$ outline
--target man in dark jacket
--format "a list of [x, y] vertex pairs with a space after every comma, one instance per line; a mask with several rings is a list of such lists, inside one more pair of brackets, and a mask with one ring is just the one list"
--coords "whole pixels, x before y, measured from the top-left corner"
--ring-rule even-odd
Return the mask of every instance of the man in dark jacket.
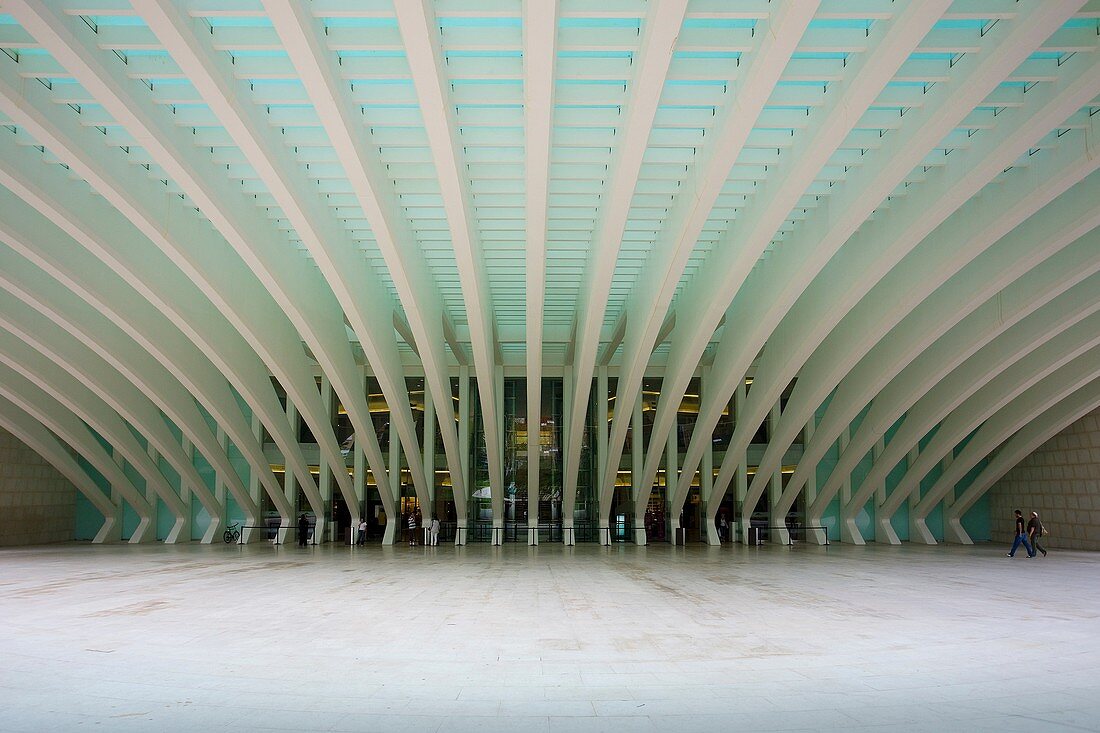
[[1029, 559], [1035, 557], [1035, 552], [1029, 542], [1021, 509], [1015, 511], [1015, 538], [1011, 549], [1007, 556], [1012, 558], [1022, 542], [1027, 551]]
[[1048, 551], [1039, 544], [1039, 539], [1043, 533], [1043, 528], [1037, 512], [1032, 511], [1030, 518], [1027, 523], [1027, 536], [1033, 546], [1034, 550], [1042, 553], [1045, 558]]
[[298, 544], [301, 548], [306, 546], [309, 532], [309, 521], [304, 513], [300, 515], [298, 522]]

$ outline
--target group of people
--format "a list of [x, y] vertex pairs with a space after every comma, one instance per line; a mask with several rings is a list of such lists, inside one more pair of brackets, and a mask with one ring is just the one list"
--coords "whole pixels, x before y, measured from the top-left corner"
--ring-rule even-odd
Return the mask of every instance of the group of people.
[[[422, 516], [418, 508], [405, 513], [401, 524], [407, 528], [407, 540], [410, 547], [419, 544], [417, 530], [421, 526]], [[431, 546], [437, 546], [441, 526], [438, 518], [433, 515], [427, 527], [429, 532]], [[363, 517], [358, 526], [358, 532], [355, 545], [360, 546], [366, 545], [367, 521]]]
[[1046, 532], [1037, 512], [1032, 511], [1029, 520], [1025, 523], [1022, 511], [1018, 509], [1015, 512], [1015, 537], [1011, 550], [1007, 553], [1007, 557], [1013, 557], [1021, 544], [1026, 548], [1028, 558], [1034, 558], [1038, 551], [1045, 557], [1048, 551], [1039, 544], [1039, 540]]

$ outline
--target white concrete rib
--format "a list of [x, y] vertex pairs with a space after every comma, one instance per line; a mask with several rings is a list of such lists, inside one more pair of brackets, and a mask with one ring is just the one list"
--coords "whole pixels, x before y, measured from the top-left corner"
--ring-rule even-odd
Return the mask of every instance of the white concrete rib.
[[[869, 165], [851, 173], [847, 182], [765, 262], [736, 291], [721, 282], [724, 262], [713, 261], [694, 282], [687, 301], [709, 292], [714, 298], [707, 312], [714, 316], [711, 323], [700, 322], [682, 346], [698, 354], [711, 336], [708, 330], [722, 312], [716, 304], [733, 302], [727, 316], [727, 327], [713, 364], [719, 378], [701, 407], [696, 433], [685, 459], [676, 496], [684, 496], [704, 447], [703, 435], [715, 425], [724, 405], [764, 344], [805, 350], [830, 329], [842, 313], [854, 303], [856, 293], [831, 290], [824, 295], [840, 306], [829, 312], [811, 308], [811, 319], [800, 323], [791, 309], [825, 266], [913, 167], [975, 108], [1020, 61], [1024, 59], [1072, 14], [1075, 6], [1052, 4], [1031, 7], [1014, 20], [1000, 23], [988, 35], [987, 52], [965, 57], [957, 65], [953, 84], [931, 88], [922, 107], [910, 110], [904, 125], [885, 140], [892, 145], [877, 152]], [[802, 362], [793, 357], [781, 374], [758, 373], [765, 379], [750, 390], [751, 414], [740, 411], [737, 428], [727, 456], [739, 456], [789, 380], [782, 377]], [[762, 227], [758, 253], [770, 240], [776, 230]], [[892, 208], [871, 223], [881, 228], [891, 218]], [[786, 336], [776, 330], [785, 317], [794, 334]], [[728, 260], [738, 249], [715, 250]], [[744, 329], [729, 329], [729, 323], [748, 324]], [[912, 236], [905, 246], [911, 247], [922, 238]], [[711, 498], [726, 486], [719, 480]], [[943, 200], [944, 204], [955, 206], [960, 202]]]
[[121, 539], [122, 522], [121, 517], [121, 507], [111, 501], [80, 466], [66, 447], [39, 421], [6, 399], [0, 397], [0, 425], [45, 459], [80, 491], [103, 517], [103, 522], [91, 541], [97, 544]]
[[[201, 421], [188, 390], [225, 429], [239, 447], [268, 490], [287, 527], [292, 513], [271, 473], [266, 457], [237, 405], [225, 376], [235, 377], [237, 370], [218, 370], [196, 344], [189, 341], [166, 318], [119, 281], [117, 274], [106, 269], [103, 264], [61, 239], [54, 240], [36, 230], [33, 247], [26, 245], [21, 237], [9, 237], [7, 243], [27, 260], [5, 254], [5, 267], [0, 276], [0, 285], [84, 342], [133, 381], [145, 382], [148, 394], [161, 394], [165, 411], [182, 425]], [[269, 427], [276, 440], [298, 449], [272, 391], [267, 402], [261, 388], [271, 389], [266, 377], [258, 381], [254, 371], [243, 370], [235, 381], [238, 393], [248, 400], [257, 414], [278, 416]], [[104, 327], [119, 328], [137, 342], [127, 355], [131, 341], [115, 334], [104, 340]], [[41, 287], [43, 270], [63, 286]], [[121, 224], [114, 229], [116, 242], [125, 238], [125, 226]], [[104, 317], [99, 325], [92, 325], [100, 312]], [[308, 473], [299, 451], [297, 462]], [[210, 446], [208, 441], [196, 439], [195, 444]], [[50, 210], [62, 213], [54, 200]], [[70, 204], [88, 195], [70, 197]], [[39, 181], [46, 183], [48, 177], [42, 174]], [[163, 374], [166, 368], [176, 379]], [[294, 452], [288, 452], [289, 459], [295, 460]], [[223, 345], [232, 348], [232, 340]]]
[[602, 202], [575, 317], [576, 347], [572, 364], [572, 403], [564, 408], [568, 415], [567, 424], [573, 427], [565, 440], [563, 515], [571, 520], [576, 499], [583, 430], [575, 428], [585, 424], [601, 329], [604, 323], [606, 306], [632, 198], [634, 194], [653, 123], [688, 3], [684, 0], [656, 0], [648, 4], [638, 55], [638, 64], [630, 85], [630, 97], [622, 130], [622, 141], [614, 148], [607, 192]]
[[[243, 320], [248, 316], [263, 318], [271, 313], [260, 300], [242, 299], [226, 302], [224, 298], [243, 291], [251, 281], [238, 278], [231, 288], [209, 286], [203, 293], [221, 306], [217, 310], [236, 324], [214, 335], [210, 328], [222, 325], [217, 316], [193, 323], [194, 314], [178, 310], [191, 301], [172, 302], [148, 286], [149, 278], [135, 278], [130, 281], [154, 305], [159, 307], [209, 356], [220, 361], [218, 368], [228, 375], [243, 369], [252, 369], [252, 378], [237, 377], [234, 385], [267, 426], [318, 516], [324, 516], [323, 502], [297, 442], [296, 430], [292, 430], [277, 402], [267, 374], [268, 367], [285, 381], [292, 398], [316, 412], [319, 399], [312, 377], [308, 375], [300, 346], [292, 347], [284, 329], [250, 326]], [[234, 260], [218, 258], [218, 267], [204, 268], [200, 259], [218, 250], [180, 246], [171, 233], [192, 222], [169, 218], [173, 207], [160, 203], [165, 222], [151, 216], [141, 199], [149, 195], [147, 180], [127, 186], [118, 183], [121, 169], [129, 167], [116, 156], [93, 158], [103, 150], [99, 145], [72, 145], [77, 130], [92, 132], [67, 116], [55, 116], [56, 106], [37, 89], [26, 88], [22, 97], [1, 87], [8, 116], [17, 111], [22, 125], [31, 125], [36, 136], [52, 150], [61, 150], [67, 162], [146, 236], [191, 275], [190, 281], [198, 286], [208, 283], [208, 278], [230, 275]], [[96, 52], [78, 40], [68, 18], [51, 17], [49, 9], [21, 3], [10, 8], [47, 40], [46, 44], [86, 88], [97, 89], [106, 107], [129, 123], [145, 146], [161, 150], [172, 136], [162, 125], [160, 138], [134, 118], [142, 112], [155, 115], [132, 96], [122, 95], [122, 87], [133, 83], [109, 72], [96, 58]], [[269, 358], [266, 366], [260, 366], [251, 348], [268, 349], [279, 345], [279, 358]], [[277, 248], [266, 248], [265, 267], [279, 261]], [[204, 230], [190, 227], [187, 232], [189, 238], [201, 236]], [[222, 194], [221, 201], [232, 201], [237, 194]], [[249, 345], [242, 342], [242, 333], [251, 336]], [[318, 439], [324, 440], [325, 431], [317, 427]], [[90, 241], [77, 235], [77, 239], [87, 246]], [[321, 424], [331, 433], [328, 419]], [[237, 208], [234, 213], [242, 214], [249, 209]], [[199, 200], [204, 192], [196, 187]], [[299, 376], [289, 379], [293, 369]], [[132, 267], [136, 262], [121, 263]]]
[[[676, 200], [662, 230], [662, 234], [636, 282], [624, 311], [626, 326], [623, 347], [623, 360], [617, 384], [616, 401], [620, 404], [633, 404], [639, 393], [652, 350], [659, 343], [668, 310], [688, 261], [735, 164], [780, 76], [818, 8], [817, 2], [790, 3], [777, 10], [760, 33], [759, 47], [754, 50], [744, 75], [731, 85], [713, 136], [697, 153], [698, 164]], [[599, 485], [601, 507], [610, 502], [629, 422], [630, 411], [616, 411], [608, 444], [608, 455]], [[667, 408], [656, 417], [653, 434], [659, 441], [668, 431], [676, 410]], [[666, 377], [674, 386], [684, 379], [680, 372], [666, 372]], [[675, 361], [689, 380], [696, 364], [680, 364]], [[649, 493], [641, 490], [635, 498], [641, 503], [648, 502]]]
[[[997, 448], [988, 463], [965, 490], [948, 506], [944, 508], [944, 533], [947, 540], [963, 544], [973, 544], [972, 540], [962, 525], [962, 517], [973, 504], [992, 488], [997, 481], [1022, 460], [1069, 425], [1100, 406], [1100, 380], [1095, 380], [1039, 414], [1032, 415], [1028, 423]], [[917, 541], [929, 541], [927, 535], [921, 535]]]
[[[539, 521], [541, 439], [534, 439], [542, 430], [543, 314], [546, 280], [546, 242], [554, 101], [555, 46], [557, 33], [557, 0], [524, 0], [524, 80], [525, 178], [527, 233], [525, 265], [526, 303], [526, 406], [528, 439], [527, 458], [528, 526], [537, 529]], [[563, 540], [571, 544], [574, 539], [571, 534]], [[571, 525], [572, 515], [566, 515], [566, 522]], [[537, 531], [532, 536], [537, 543]]]
[[[945, 375], [953, 362], [943, 358], [932, 361], [920, 347], [936, 339], [941, 350], [948, 335], [960, 345], [948, 347], [960, 353], [975, 349], [1011, 324], [998, 304], [989, 299], [1015, 278], [1067, 246], [1085, 229], [1080, 217], [1091, 208], [1100, 180], [1093, 175], [1038, 213], [947, 280], [942, 295], [931, 297], [917, 306], [884, 340], [870, 349], [839, 383], [836, 406], [831, 404], [804, 451], [805, 466], [800, 466], [786, 488], [777, 508], [789, 508], [809, 476], [810, 466], [873, 397], [875, 404], [848, 446], [854, 453], [842, 456], [835, 475], [821, 487], [821, 494], [834, 494], [839, 478], [851, 470], [851, 463], [870, 449], [870, 444], [896, 421], [907, 406], [939, 380], [929, 375]], [[1047, 197], [1027, 186], [1021, 191], [999, 190], [997, 203], [987, 202], [991, 214], [1000, 211], [1008, 222], [1016, 215], [1032, 215], [1033, 207], [1045, 205]], [[969, 229], [984, 237], [989, 230], [976, 226], [976, 213], [964, 208], [955, 228], [961, 233]], [[953, 246], [960, 252], [966, 251], [965, 239], [952, 246], [951, 238], [938, 240], [944, 247]], [[878, 308], [891, 291], [887, 287], [878, 300]], [[1062, 290], [1042, 292], [1047, 301]], [[931, 259], [939, 257], [934, 249], [924, 251]], [[1035, 236], [1041, 233], [1042, 246], [1035, 246]], [[1067, 288], [1077, 278], [1072, 278], [1062, 285]]]
[[[391, 308], [380, 284], [366, 262], [354, 255], [350, 239], [329, 215], [316, 193], [303, 190], [288, 150], [252, 104], [242, 104], [238, 84], [209, 45], [209, 34], [201, 34], [175, 4], [166, 0], [144, 0], [133, 5], [181, 68], [242, 151], [309, 251], [338, 304], [329, 311], [341, 310], [357, 332], [368, 354], [397, 361], [396, 344], [392, 328], [382, 319], [368, 319], [365, 312], [389, 312]], [[376, 476], [385, 477], [387, 469], [381, 455], [346, 335], [330, 318], [306, 317], [302, 293], [292, 302], [279, 301], [301, 335], [305, 338], [337, 391], [358, 435], [365, 441], [367, 460]], [[341, 466], [334, 474], [354, 522], [359, 519], [359, 505], [331, 426], [331, 417], [311, 392], [308, 397], [283, 384], [316, 437], [323, 458], [330, 467]], [[208, 189], [185, 168], [187, 164], [182, 158], [166, 169], [185, 178], [176, 180], [195, 201], [215, 205]], [[395, 422], [412, 423], [403, 382], [388, 399]], [[413, 435], [406, 435], [405, 448], [416, 484], [424, 493], [426, 480], [417, 468], [419, 451]], [[230, 218], [229, 211], [207, 216], [213, 221]], [[305, 297], [316, 300], [317, 292]]]
[[[953, 227], [936, 226], [941, 221], [951, 221], [949, 211], [982, 192], [985, 186], [1100, 93], [1100, 65], [1083, 53], [1077, 65], [1072, 58], [1058, 83], [1035, 89], [1024, 106], [1003, 114], [997, 128], [981, 137], [952, 169], [940, 171], [923, 186], [927, 195], [915, 194], [894, 206], [881, 223], [892, 226], [888, 231], [872, 221], [865, 225], [802, 297], [818, 313], [829, 313], [827, 324], [844, 314], [825, 338], [815, 338], [799, 328], [800, 341], [789, 340], [791, 329], [780, 327], [774, 336], [779, 348], [767, 348], [759, 365], [764, 401], [794, 375], [794, 367], [820, 340], [820, 345], [802, 367], [803, 383], [796, 384], [786, 407], [788, 415], [780, 418], [745, 502], [751, 505], [764, 493], [767, 476], [778, 466], [784, 452], [824, 399], [875, 343], [968, 261], [1024, 221], [1026, 216], [1096, 170], [1099, 163], [1075, 155], [1073, 142], [1088, 139], [1088, 134], [1071, 138], [1034, 165], [1043, 174], [1041, 183], [1023, 176], [980, 201], [981, 207], [955, 219]], [[963, 314], [949, 311], [941, 318], [927, 321], [928, 330], [901, 347], [914, 356], [938, 335], [937, 330]], [[1020, 251], [1025, 265], [1037, 263], [1040, 251], [1054, 251], [1037, 247]], [[1009, 281], [991, 273], [972, 292]], [[792, 319], [810, 312], [799, 303], [791, 312]], [[939, 301], [948, 301], [953, 293], [940, 296]], [[959, 233], [973, 231], [969, 239]]]
[[[494, 528], [503, 527], [504, 496], [503, 475], [503, 435], [496, 391], [497, 373], [497, 349], [491, 300], [477, 228], [470, 201], [469, 186], [464, 169], [453, 105], [448, 97], [446, 73], [438, 40], [438, 28], [434, 12], [425, 0], [409, 0], [395, 4], [396, 14], [437, 175], [462, 290], [477, 381], [485, 439]], [[501, 538], [494, 532], [494, 544]]]
[[[264, 6], [320, 117], [324, 129], [339, 158], [361, 208], [366, 215], [396, 289], [425, 372], [426, 384], [437, 410], [458, 516], [465, 516], [467, 491], [460, 461], [457, 434], [452, 411], [452, 391], [444, 352], [446, 314], [427, 264], [418, 247], [409, 246], [416, 240], [403, 216], [391, 184], [373, 151], [367, 150], [365, 136], [353, 117], [346, 89], [329, 51], [322, 46], [322, 30], [301, 4], [287, 0], [268, 0]], [[405, 392], [404, 379], [398, 354], [392, 347], [379, 351], [376, 337], [363, 341], [383, 391], [398, 398]], [[399, 410], [395, 417], [403, 445], [416, 446], [415, 427], [407, 410]], [[434, 451], [434, 438], [424, 437], [424, 451]], [[413, 483], [418, 486], [434, 477], [425, 476]], [[355, 330], [370, 326], [360, 323]]]

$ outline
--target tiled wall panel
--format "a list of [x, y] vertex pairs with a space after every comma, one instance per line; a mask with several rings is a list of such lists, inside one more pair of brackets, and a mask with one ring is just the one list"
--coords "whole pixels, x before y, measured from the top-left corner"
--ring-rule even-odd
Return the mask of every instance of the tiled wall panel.
[[0, 546], [39, 544], [71, 540], [74, 533], [75, 487], [34, 451], [5, 430], [0, 429]]
[[1028, 517], [1031, 511], [1038, 511], [1050, 534], [1044, 541], [1045, 546], [1058, 548], [1100, 550], [1100, 410], [1096, 410], [1075, 422], [1036, 450], [1005, 475], [991, 490], [990, 505], [993, 521], [993, 541], [1011, 542], [1013, 528], [1012, 511], [1018, 507]]

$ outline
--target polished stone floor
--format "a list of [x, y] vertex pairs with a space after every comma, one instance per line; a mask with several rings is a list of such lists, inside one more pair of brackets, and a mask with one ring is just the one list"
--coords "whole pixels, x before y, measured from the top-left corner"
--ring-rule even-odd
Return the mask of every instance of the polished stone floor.
[[1100, 730], [1100, 554], [1052, 551], [1048, 558], [1005, 558], [1003, 546], [669, 547], [524, 546], [280, 548], [261, 546], [53, 546], [0, 550], [0, 731], [131, 730], [544, 731], [911, 730], [915, 731]]

